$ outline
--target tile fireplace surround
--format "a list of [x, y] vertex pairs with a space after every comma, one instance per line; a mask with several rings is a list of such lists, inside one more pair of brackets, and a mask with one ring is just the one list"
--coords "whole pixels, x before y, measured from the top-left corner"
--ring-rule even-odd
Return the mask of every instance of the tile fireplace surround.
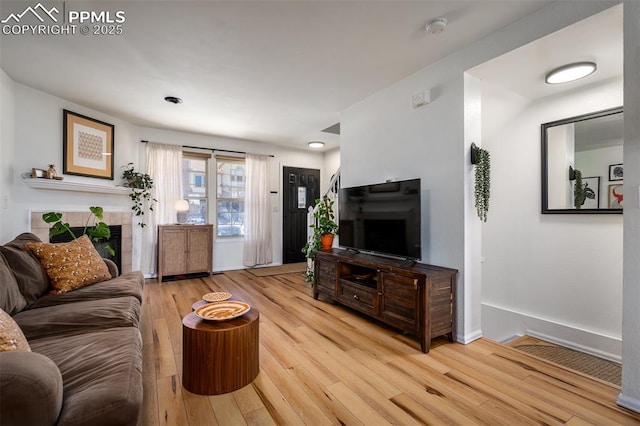
[[[104, 212], [104, 216], [103, 221], [111, 226], [121, 225], [122, 229], [121, 250], [122, 273], [132, 271], [132, 226], [133, 222], [132, 218], [133, 214], [129, 212]], [[42, 220], [42, 215], [45, 211], [31, 211], [31, 232], [38, 236], [42, 241], [49, 242], [49, 237], [48, 235], [50, 226]], [[66, 211], [62, 211], [64, 220], [72, 227], [80, 226], [84, 227], [91, 212]]]

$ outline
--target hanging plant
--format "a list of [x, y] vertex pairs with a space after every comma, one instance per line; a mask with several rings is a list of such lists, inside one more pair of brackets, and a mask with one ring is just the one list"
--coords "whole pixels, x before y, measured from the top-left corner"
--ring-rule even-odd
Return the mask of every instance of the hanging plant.
[[158, 200], [152, 197], [151, 191], [153, 188], [153, 180], [148, 174], [135, 171], [133, 163], [128, 163], [128, 164], [122, 173], [122, 177], [125, 181], [124, 185], [132, 190], [129, 196], [133, 203], [132, 209], [138, 218], [138, 224], [142, 229], [146, 226], [142, 217], [144, 214], [145, 206], [148, 206], [149, 210], [153, 211], [154, 204]]
[[475, 185], [474, 189], [475, 201], [475, 205], [478, 216], [482, 221], [486, 222], [487, 218], [487, 213], [489, 208], [490, 190], [490, 155], [488, 151], [473, 144], [472, 145], [472, 162], [475, 166]]
[[584, 188], [582, 178], [582, 174], [580, 170], [575, 169], [574, 174], [575, 172], [574, 195], [574, 205], [576, 209], [581, 209], [581, 207], [584, 203], [585, 199]]

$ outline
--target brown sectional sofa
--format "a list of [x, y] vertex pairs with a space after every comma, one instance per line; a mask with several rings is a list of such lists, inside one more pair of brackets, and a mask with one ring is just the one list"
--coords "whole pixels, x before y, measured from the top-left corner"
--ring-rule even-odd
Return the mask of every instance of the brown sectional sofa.
[[23, 247], [25, 243], [41, 241], [35, 235], [25, 232], [12, 241], [0, 247], [0, 308], [11, 315], [24, 334], [32, 352], [0, 352], [0, 425], [86, 425], [97, 426], [136, 425], [142, 401], [142, 341], [138, 328], [144, 278], [140, 272], [132, 272], [118, 276], [114, 263], [106, 261], [113, 279], [93, 284], [59, 295], [51, 295], [49, 281], [37, 257]]

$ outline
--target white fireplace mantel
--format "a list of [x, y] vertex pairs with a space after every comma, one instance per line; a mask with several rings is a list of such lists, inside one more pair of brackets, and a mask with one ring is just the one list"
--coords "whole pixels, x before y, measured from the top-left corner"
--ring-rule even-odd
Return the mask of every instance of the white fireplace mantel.
[[100, 185], [96, 184], [77, 182], [72, 182], [52, 179], [32, 178], [23, 178], [22, 182], [29, 187], [35, 189], [58, 190], [78, 192], [100, 193], [104, 194], [127, 195], [130, 191], [130, 189], [125, 187]]

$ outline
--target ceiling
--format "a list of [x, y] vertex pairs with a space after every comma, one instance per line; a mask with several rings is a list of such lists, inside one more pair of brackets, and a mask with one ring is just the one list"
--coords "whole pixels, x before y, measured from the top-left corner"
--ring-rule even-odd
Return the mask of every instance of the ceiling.
[[[535, 100], [550, 96], [556, 96], [568, 91], [582, 90], [614, 79], [621, 79], [623, 75], [623, 5], [619, 4], [602, 12], [519, 48], [506, 54], [473, 68], [469, 72], [485, 82], [508, 90], [530, 100]], [[596, 72], [585, 78], [569, 83], [549, 85], [544, 82], [544, 76], [550, 71], [566, 64], [591, 60], [597, 64]]]
[[[85, 9], [126, 13], [121, 35], [72, 35], [62, 36], [0, 35], [0, 66], [15, 81], [141, 126], [252, 140], [303, 149], [312, 139], [326, 142], [325, 150], [339, 146], [339, 136], [320, 131], [339, 122], [342, 110], [450, 54], [545, 6], [547, 0], [489, 1], [343, 1], [239, 1], [217, 2], [194, 1], [81, 2]], [[545, 96], [622, 74], [622, 18], [621, 5], [473, 69], [474, 74], [530, 98]], [[545, 72], [560, 65], [577, 60], [596, 60], [599, 70], [590, 78], [558, 88], [541, 83]], [[0, 3], [0, 19], [22, 11], [33, 2], [4, 2]], [[432, 36], [424, 30], [426, 23], [441, 16], [448, 20], [446, 31]], [[177, 106], [163, 101], [164, 96], [178, 96], [185, 101]], [[77, 3], [45, 2], [70, 9]]]
[[[231, 1], [225, 2], [185, 1], [136, 1], [45, 2], [70, 9], [79, 4], [92, 11], [125, 11], [122, 35], [70, 35], [64, 36], [0, 35], [0, 66], [14, 81], [122, 119], [137, 125], [259, 141], [305, 149], [310, 140], [323, 140], [328, 150], [339, 145], [339, 136], [320, 131], [339, 122], [342, 110], [463, 47], [543, 7], [548, 0], [488, 1], [388, 1]], [[36, 1], [6, 2], [0, 2], [0, 19], [21, 11]], [[426, 22], [439, 17], [447, 18], [449, 24], [443, 33], [431, 35], [424, 30]], [[181, 96], [185, 103], [176, 105], [165, 102], [164, 96]]]

